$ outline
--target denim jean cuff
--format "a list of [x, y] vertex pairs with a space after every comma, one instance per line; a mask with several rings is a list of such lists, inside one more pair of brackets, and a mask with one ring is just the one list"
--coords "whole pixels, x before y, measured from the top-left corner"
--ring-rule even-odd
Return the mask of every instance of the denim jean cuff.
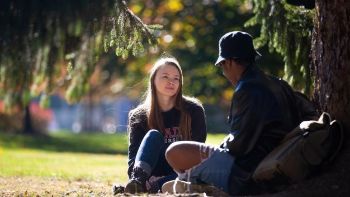
[[151, 175], [152, 170], [150, 165], [147, 163], [143, 161], [136, 161], [134, 165], [134, 169], [136, 167], [142, 168], [140, 169], [144, 169], [142, 170], [148, 174], [146, 175]]

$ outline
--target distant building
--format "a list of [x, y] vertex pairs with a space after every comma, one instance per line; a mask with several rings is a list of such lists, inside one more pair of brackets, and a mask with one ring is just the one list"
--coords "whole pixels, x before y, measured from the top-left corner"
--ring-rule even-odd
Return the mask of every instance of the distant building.
[[[95, 103], [81, 102], [77, 104], [70, 105], [61, 98], [57, 96], [52, 96], [51, 101], [51, 108], [53, 113], [49, 127], [49, 131], [57, 131], [62, 130], [71, 131], [76, 133], [85, 132], [103, 132], [107, 133], [126, 132], [127, 128], [128, 114], [131, 109], [137, 106], [137, 102], [125, 96], [120, 97], [116, 99], [104, 98], [106, 99], [101, 99], [99, 103]], [[208, 132], [215, 133], [221, 133], [226, 132], [230, 129], [226, 123], [227, 111], [225, 111], [219, 107], [214, 105], [204, 105], [206, 116]]]
[[52, 120], [49, 125], [49, 130], [52, 131], [65, 130], [72, 131], [77, 133], [82, 132], [104, 132], [109, 133], [122, 132], [126, 132], [127, 129], [128, 113], [135, 105], [135, 101], [133, 101], [126, 97], [120, 97], [114, 100], [110, 99], [101, 99], [101, 102], [95, 104], [93, 103], [81, 102], [77, 104], [70, 105], [58, 96], [52, 96], [51, 101], [51, 108], [53, 112], [53, 116]]

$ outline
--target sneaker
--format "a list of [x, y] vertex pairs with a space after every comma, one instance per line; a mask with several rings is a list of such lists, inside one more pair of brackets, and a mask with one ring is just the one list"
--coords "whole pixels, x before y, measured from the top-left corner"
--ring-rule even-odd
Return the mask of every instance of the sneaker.
[[134, 167], [132, 171], [131, 178], [125, 187], [125, 193], [135, 194], [138, 193], [143, 193], [147, 192], [146, 187], [146, 181], [148, 180], [149, 176], [141, 167]]
[[163, 184], [162, 188], [162, 192], [165, 193], [173, 194], [186, 193], [205, 193], [210, 196], [229, 196], [228, 194], [214, 186], [206, 184], [193, 184], [189, 182], [178, 180], [173, 180], [167, 182]]
[[161, 189], [162, 191], [162, 193], [166, 193], [166, 192], [170, 194], [182, 193], [186, 193], [186, 192], [190, 193], [191, 191], [191, 185], [193, 188], [193, 185], [189, 182], [187, 182], [179, 180], [171, 180], [173, 181], [169, 181], [163, 184]]
[[125, 188], [124, 192], [127, 193], [133, 194], [140, 193], [145, 193], [146, 191], [145, 186], [140, 182], [134, 179], [131, 179], [127, 184], [125, 187]]
[[146, 184], [146, 188], [148, 192], [154, 194], [154, 193], [158, 193], [159, 192], [161, 188], [160, 188], [158, 183], [155, 181], [147, 181]]

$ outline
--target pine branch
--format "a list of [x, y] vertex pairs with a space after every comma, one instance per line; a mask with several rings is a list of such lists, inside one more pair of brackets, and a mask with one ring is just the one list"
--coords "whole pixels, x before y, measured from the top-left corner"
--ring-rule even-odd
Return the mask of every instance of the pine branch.
[[255, 41], [258, 47], [260, 47], [266, 44], [269, 46], [269, 50], [275, 51], [283, 56], [285, 64], [284, 67], [284, 78], [292, 85], [298, 89], [306, 93], [310, 93], [312, 88], [309, 63], [310, 65], [310, 60], [309, 56], [311, 47], [311, 34], [313, 26], [312, 22], [314, 13], [312, 10], [306, 10], [303, 8], [289, 5], [283, 0], [252, 0], [254, 7], [253, 11], [255, 16], [245, 23], [246, 26], [261, 25], [260, 36]]

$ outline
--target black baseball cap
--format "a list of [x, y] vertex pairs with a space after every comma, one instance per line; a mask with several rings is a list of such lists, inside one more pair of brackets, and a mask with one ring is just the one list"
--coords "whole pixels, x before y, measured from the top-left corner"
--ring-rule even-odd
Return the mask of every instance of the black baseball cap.
[[235, 58], [244, 59], [251, 59], [251, 58], [255, 59], [255, 57], [259, 57], [262, 55], [257, 51], [256, 51], [254, 47], [253, 42], [251, 35], [245, 32], [239, 31], [233, 31], [227, 33], [220, 38], [219, 43], [219, 56], [215, 64], [217, 66], [222, 61], [230, 58], [237, 59]]

